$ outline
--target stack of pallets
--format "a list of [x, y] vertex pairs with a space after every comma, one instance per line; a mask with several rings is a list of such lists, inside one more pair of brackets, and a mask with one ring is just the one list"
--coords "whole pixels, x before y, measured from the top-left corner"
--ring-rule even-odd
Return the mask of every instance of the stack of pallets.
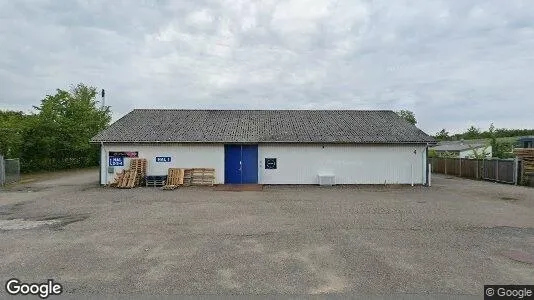
[[135, 182], [136, 186], [141, 186], [142, 182], [146, 175], [147, 169], [147, 161], [146, 159], [138, 158], [134, 158], [130, 160], [130, 170], [135, 170], [137, 171], [137, 175], [136, 180]]
[[534, 173], [534, 148], [516, 148], [515, 150], [514, 148], [514, 153], [522, 160], [523, 174], [530, 173]]
[[144, 177], [145, 181], [145, 185], [148, 187], [160, 187], [164, 186], [167, 179], [167, 175], [162, 175], [164, 176], [146, 176]]
[[191, 172], [191, 184], [194, 185], [208, 185], [212, 186], [214, 185], [215, 175], [215, 169], [209, 168], [193, 168]]
[[136, 186], [136, 181], [138, 176], [137, 174], [137, 170], [122, 170], [122, 172], [117, 174], [117, 177], [115, 177], [115, 181], [110, 185], [119, 188], [132, 188]]
[[184, 184], [184, 169], [174, 168], [169, 168], [167, 178], [164, 186], [163, 187], [164, 190], [172, 190]]
[[194, 169], [184, 169], [184, 178], [183, 182], [184, 186], [188, 186], [192, 184], [192, 170]]

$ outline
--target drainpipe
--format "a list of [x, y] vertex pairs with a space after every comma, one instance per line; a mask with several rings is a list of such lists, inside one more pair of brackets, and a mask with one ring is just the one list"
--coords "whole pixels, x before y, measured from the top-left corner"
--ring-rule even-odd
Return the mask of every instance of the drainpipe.
[[414, 184], [414, 180], [413, 167], [413, 162], [411, 165], [411, 185], [413, 188]]
[[427, 185], [428, 183], [427, 177], [425, 172], [428, 164], [428, 143], [424, 151], [421, 151], [421, 161], [423, 161], [423, 167], [421, 171], [422, 173], [421, 181], [421, 185]]
[[[105, 157], [104, 145], [102, 141], [101, 142], [101, 149], [100, 158], [101, 162], [100, 167], [100, 176], [99, 180], [101, 185], [102, 185], [102, 175], [101, 177], [102, 170], [104, 166], [103, 164], [106, 164], [107, 166], [107, 158], [106, 156], [103, 162], [102, 159], [102, 154], [103, 152]], [[105, 180], [104, 181], [104, 185], [107, 184], [107, 177], [108, 175], [107, 168], [104, 168]]]

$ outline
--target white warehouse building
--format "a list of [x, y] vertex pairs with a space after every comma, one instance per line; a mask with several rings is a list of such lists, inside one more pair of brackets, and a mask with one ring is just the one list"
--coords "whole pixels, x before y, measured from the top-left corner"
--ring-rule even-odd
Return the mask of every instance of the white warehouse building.
[[426, 184], [428, 179], [427, 156], [428, 146], [435, 143], [434, 139], [392, 111], [326, 110], [179, 110], [135, 109], [95, 136], [90, 142], [101, 144], [101, 161], [100, 184], [107, 184], [112, 182], [116, 173], [129, 166], [128, 160], [133, 157], [146, 158], [148, 162], [147, 175], [166, 175], [168, 168], [215, 168], [215, 184], [318, 184], [324, 177], [336, 184]]

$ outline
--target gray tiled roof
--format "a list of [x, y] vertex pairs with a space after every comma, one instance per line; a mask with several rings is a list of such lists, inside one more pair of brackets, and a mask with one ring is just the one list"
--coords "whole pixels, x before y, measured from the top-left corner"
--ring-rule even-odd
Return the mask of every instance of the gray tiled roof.
[[420, 143], [433, 142], [435, 140], [391, 111], [326, 110], [179, 110], [135, 109], [114, 123], [110, 127], [93, 137], [92, 142], [203, 142], [248, 143], [283, 142], [314, 143]]
[[454, 142], [450, 142], [448, 143], [442, 143], [432, 148], [433, 149], [437, 151], [461, 151], [485, 147], [485, 144], [479, 143], [468, 143]]

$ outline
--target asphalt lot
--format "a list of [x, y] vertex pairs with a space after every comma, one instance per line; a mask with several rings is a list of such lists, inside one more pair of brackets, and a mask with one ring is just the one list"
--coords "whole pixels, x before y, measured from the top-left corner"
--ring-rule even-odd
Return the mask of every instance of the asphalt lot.
[[534, 189], [486, 182], [481, 182], [434, 175], [432, 188], [418, 187], [266, 187], [261, 192], [231, 192], [193, 187], [171, 191], [149, 188], [126, 190], [99, 187], [96, 182], [97, 172], [93, 170], [62, 175], [48, 180], [17, 185], [0, 193], [0, 276], [3, 285], [7, 279], [15, 277], [27, 282], [45, 282], [49, 277], [63, 284], [67, 293], [84, 294], [311, 294], [328, 293], [351, 294], [482, 295], [483, 284], [534, 284]]

